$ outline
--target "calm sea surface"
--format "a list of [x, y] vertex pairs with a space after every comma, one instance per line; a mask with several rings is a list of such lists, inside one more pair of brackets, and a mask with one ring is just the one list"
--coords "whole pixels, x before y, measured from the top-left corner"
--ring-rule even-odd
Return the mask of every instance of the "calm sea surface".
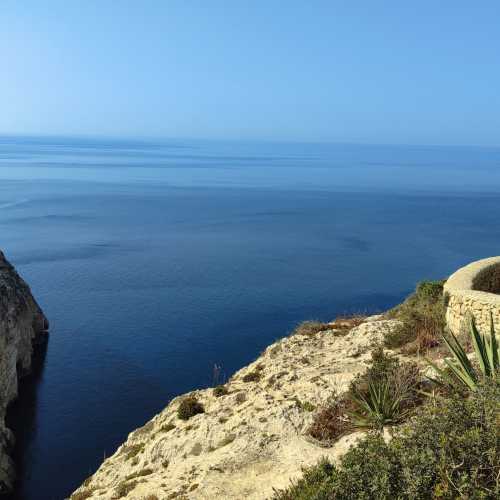
[[9, 421], [18, 439], [15, 455], [20, 476], [16, 500], [61, 500], [70, 494], [131, 432], [161, 410], [172, 397], [196, 387], [212, 385], [214, 364], [222, 365], [226, 377], [257, 356], [267, 344], [289, 332], [298, 321], [310, 318], [328, 320], [343, 312], [384, 310], [400, 301], [421, 278], [441, 278], [471, 260], [500, 253], [500, 153], [499, 149], [168, 141], [155, 143], [53, 138], [0, 137], [0, 246], [28, 282], [52, 324], [47, 351], [39, 353], [33, 375], [25, 380]]

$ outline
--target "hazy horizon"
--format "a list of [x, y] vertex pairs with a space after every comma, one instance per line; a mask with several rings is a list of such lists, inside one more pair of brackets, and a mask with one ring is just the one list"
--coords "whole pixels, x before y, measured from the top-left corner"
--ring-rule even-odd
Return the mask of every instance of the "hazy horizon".
[[185, 136], [123, 135], [115, 135], [105, 134], [101, 135], [87, 134], [68, 134], [63, 132], [45, 133], [13, 133], [0, 131], [0, 138], [20, 138], [42, 140], [47, 141], [53, 139], [73, 140], [94, 142], [105, 141], [144, 144], [165, 143], [171, 141], [182, 141], [215, 143], [219, 142], [253, 144], [311, 145], [385, 147], [390, 146], [394, 147], [437, 148], [463, 148], [500, 150], [500, 144], [468, 144], [424, 143], [394, 142], [368, 142], [324, 140], [304, 140], [260, 138], [229, 138], [219, 137]]
[[495, 63], [500, 43], [496, 20], [500, 13], [500, 5], [488, 0], [476, 6], [464, 1], [424, 2], [412, 6], [390, 1], [378, 6], [366, 1], [355, 4], [318, 1], [306, 5], [300, 2], [253, 2], [251, 6], [224, 2], [136, 2], [61, 1], [21, 3], [5, 0], [0, 21], [0, 52], [5, 70], [0, 84], [1, 134], [156, 140], [179, 139], [232, 140], [285, 142], [499, 147], [500, 111], [499, 98], [500, 70]]

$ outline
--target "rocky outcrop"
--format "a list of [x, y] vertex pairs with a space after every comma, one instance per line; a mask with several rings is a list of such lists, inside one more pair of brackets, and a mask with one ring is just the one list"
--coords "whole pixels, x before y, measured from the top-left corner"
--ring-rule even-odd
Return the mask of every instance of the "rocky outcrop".
[[29, 287], [0, 251], [0, 494], [11, 490], [15, 476], [13, 465], [8, 453], [13, 444], [14, 438], [11, 431], [5, 426], [5, 417], [8, 405], [18, 394], [18, 378], [30, 370], [34, 345], [44, 339], [49, 323], [32, 295]]
[[325, 456], [335, 460], [361, 435], [356, 433], [343, 437], [328, 449], [305, 433], [312, 421], [314, 409], [326, 402], [333, 392], [342, 393], [357, 374], [364, 371], [369, 363], [373, 346], [380, 343], [385, 333], [398, 326], [398, 321], [373, 316], [357, 326], [343, 322], [332, 323], [330, 329], [310, 335], [295, 335], [280, 340], [267, 348], [255, 362], [237, 372], [219, 393], [211, 389], [198, 390], [191, 393], [203, 407], [204, 411], [184, 421], [178, 417], [178, 407], [187, 395], [176, 398], [159, 414], [144, 426], [130, 434], [127, 440], [72, 496], [71, 500], [124, 498], [131, 499], [264, 499], [272, 495], [273, 489], [287, 486], [291, 479], [298, 478], [304, 466], [312, 465]]

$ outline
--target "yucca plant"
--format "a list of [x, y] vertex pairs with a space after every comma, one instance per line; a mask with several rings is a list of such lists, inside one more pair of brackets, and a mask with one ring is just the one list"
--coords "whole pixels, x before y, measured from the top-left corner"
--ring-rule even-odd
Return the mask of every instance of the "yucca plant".
[[445, 359], [448, 370], [439, 368], [433, 362], [427, 361], [437, 372], [441, 376], [442, 380], [455, 387], [464, 387], [470, 390], [476, 390], [480, 378], [493, 378], [496, 374], [500, 373], [500, 357], [498, 340], [497, 340], [492, 316], [490, 312], [490, 336], [482, 335], [478, 330], [472, 314], [469, 321], [470, 334], [478, 362], [480, 371], [475, 368], [469, 359], [465, 351], [458, 340], [451, 331], [449, 334], [451, 338], [443, 337], [448, 348], [453, 355], [454, 359]]
[[354, 409], [348, 413], [353, 426], [359, 428], [381, 428], [385, 425], [390, 425], [400, 422], [405, 416], [407, 411], [402, 409], [405, 395], [395, 390], [390, 380], [384, 381], [370, 382], [368, 386], [368, 392], [364, 394], [360, 392], [354, 392], [351, 396], [351, 401], [354, 405]]

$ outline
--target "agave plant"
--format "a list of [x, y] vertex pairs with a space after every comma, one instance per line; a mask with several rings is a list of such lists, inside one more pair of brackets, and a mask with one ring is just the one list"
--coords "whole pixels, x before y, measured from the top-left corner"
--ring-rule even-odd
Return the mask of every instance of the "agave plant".
[[389, 425], [397, 423], [405, 417], [406, 411], [402, 411], [402, 404], [405, 398], [405, 395], [394, 389], [390, 381], [369, 382], [368, 391], [366, 395], [356, 391], [351, 397], [351, 401], [354, 405], [355, 409], [348, 413], [354, 427], [363, 428], [380, 428], [385, 425]]
[[470, 318], [470, 332], [473, 345], [479, 365], [480, 371], [475, 368], [469, 359], [465, 351], [456, 337], [450, 331], [450, 338], [444, 337], [445, 342], [450, 351], [453, 355], [454, 359], [446, 359], [445, 362], [449, 370], [445, 370], [438, 367], [433, 363], [428, 361], [442, 378], [453, 386], [465, 387], [471, 390], [476, 390], [480, 378], [491, 378], [500, 372], [500, 359], [499, 344], [496, 337], [492, 315], [490, 313], [490, 336], [482, 335], [478, 330], [472, 314]]

